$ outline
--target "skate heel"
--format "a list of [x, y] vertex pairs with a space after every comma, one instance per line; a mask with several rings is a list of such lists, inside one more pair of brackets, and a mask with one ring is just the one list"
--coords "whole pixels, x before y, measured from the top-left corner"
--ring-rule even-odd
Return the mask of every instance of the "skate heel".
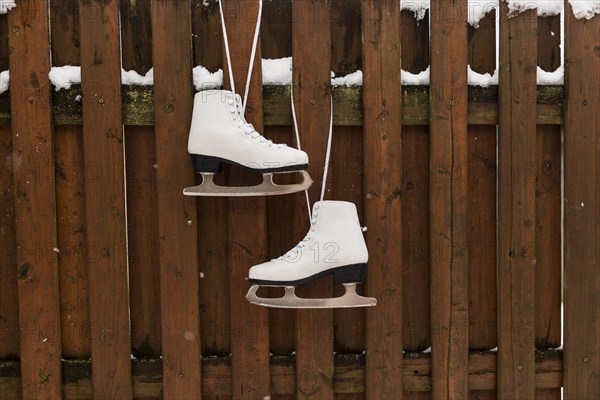
[[336, 282], [340, 284], [357, 283], [361, 283], [363, 282], [367, 264], [363, 263], [364, 264], [358, 264], [350, 265], [338, 268], [334, 272], [334, 278]]
[[203, 155], [191, 154], [192, 163], [196, 173], [218, 173], [222, 172], [221, 164], [221, 160], [219, 158], [208, 156]]

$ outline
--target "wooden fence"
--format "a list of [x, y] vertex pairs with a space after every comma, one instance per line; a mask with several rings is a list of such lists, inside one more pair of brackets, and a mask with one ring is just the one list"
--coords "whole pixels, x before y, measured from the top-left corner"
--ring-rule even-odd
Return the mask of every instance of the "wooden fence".
[[[335, 128], [328, 198], [356, 202], [362, 222], [368, 226], [369, 272], [363, 291], [379, 300], [375, 309], [298, 311], [267, 309], [251, 305], [245, 299], [248, 266], [282, 254], [302, 239], [307, 227], [303, 195], [240, 199], [186, 198], [180, 192], [195, 181], [186, 149], [193, 94], [191, 66], [203, 65], [213, 72], [224, 65], [218, 10], [214, 1], [186, 0], [99, 1], [17, 0], [17, 7], [0, 18], [0, 71], [10, 69], [10, 91], [0, 95], [1, 210], [0, 295], [0, 397], [4, 399], [187, 399], [212, 398], [259, 399], [443, 399], [559, 399], [562, 386], [567, 399], [599, 399], [600, 391], [600, 16], [576, 21], [565, 1], [565, 86], [536, 86], [536, 64], [549, 71], [560, 65], [560, 16], [538, 18], [534, 9], [508, 19], [506, 2], [474, 28], [466, 24], [467, 1], [439, 0], [420, 22], [395, 1], [266, 0], [259, 48], [246, 117], [272, 140], [293, 144], [288, 87], [261, 86], [260, 59], [293, 56], [296, 99], [303, 148], [310, 154], [314, 201], [322, 174], [331, 94], [334, 101]], [[257, 10], [255, 0], [224, 1], [237, 87], [242, 87]], [[81, 65], [82, 85], [55, 92], [47, 79], [50, 66]], [[467, 86], [467, 63], [477, 72], [495, 72], [495, 34], [500, 39], [499, 84], [485, 88]], [[143, 73], [154, 67], [154, 87], [120, 86], [120, 66]], [[431, 65], [431, 85], [400, 87], [400, 68], [416, 74]], [[362, 69], [364, 86], [330, 88], [330, 70], [341, 76]], [[341, 289], [326, 279], [302, 290], [303, 296], [339, 294]], [[231, 170], [227, 179], [233, 185], [257, 179]], [[561, 292], [564, 288], [565, 320], [564, 352], [561, 346]]]

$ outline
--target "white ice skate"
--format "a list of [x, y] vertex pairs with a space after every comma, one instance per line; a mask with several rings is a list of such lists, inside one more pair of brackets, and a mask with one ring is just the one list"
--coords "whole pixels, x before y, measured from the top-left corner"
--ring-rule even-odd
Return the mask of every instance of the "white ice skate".
[[[202, 184], [184, 189], [184, 195], [201, 196], [257, 196], [286, 194], [305, 190], [312, 184], [312, 180], [305, 170], [308, 166], [308, 157], [305, 152], [280, 144], [276, 144], [259, 134], [251, 124], [247, 123], [243, 115], [241, 97], [233, 92], [223, 90], [199, 91], [195, 96], [193, 113], [188, 145], [188, 149], [196, 173], [202, 174]], [[222, 163], [237, 165], [263, 174], [263, 182], [257, 186], [237, 187], [218, 186], [213, 181], [214, 174], [220, 172]], [[304, 180], [299, 184], [278, 185], [273, 182], [273, 174], [291, 172], [300, 171]]]
[[[304, 190], [311, 186], [312, 180], [305, 170], [308, 166], [308, 155], [299, 149], [290, 148], [283, 144], [276, 144], [262, 136], [253, 126], [246, 121], [244, 116], [258, 39], [262, 12], [262, 0], [259, 0], [259, 10], [249, 65], [243, 101], [235, 92], [235, 83], [233, 78], [227, 33], [222, 5], [219, 0], [219, 8], [230, 81], [231, 91], [219, 90], [203, 91], [196, 94], [188, 143], [188, 148], [195, 171], [202, 175], [202, 183], [197, 186], [184, 188], [183, 195], [198, 196], [258, 196], [288, 194]], [[216, 185], [213, 180], [214, 174], [220, 172], [223, 163], [235, 165], [263, 174], [263, 181], [258, 186], [230, 187]], [[296, 184], [278, 185], [273, 182], [273, 173], [301, 172], [303, 182]]]
[[[361, 296], [356, 293], [356, 285], [363, 282], [368, 259], [368, 252], [359, 222], [356, 208], [353, 203], [342, 201], [318, 201], [313, 206], [310, 230], [304, 239], [294, 248], [281, 257], [253, 267], [249, 270], [249, 281], [253, 284], [246, 297], [252, 303], [263, 306], [281, 308], [340, 308], [373, 306], [377, 303], [376, 299]], [[302, 285], [327, 275], [333, 275], [335, 281], [345, 286], [346, 291], [344, 295], [336, 298], [309, 299], [297, 297], [294, 291], [296, 286]], [[273, 286], [286, 288], [284, 296], [279, 298], [263, 298], [256, 295], [260, 286]]]

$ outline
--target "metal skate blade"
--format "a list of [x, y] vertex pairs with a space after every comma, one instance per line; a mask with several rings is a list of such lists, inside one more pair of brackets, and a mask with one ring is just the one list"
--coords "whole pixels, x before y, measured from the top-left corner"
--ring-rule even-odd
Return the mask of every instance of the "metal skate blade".
[[218, 196], [222, 197], [241, 196], [261, 196], [289, 194], [306, 190], [311, 186], [313, 182], [309, 174], [305, 171], [292, 171], [299, 172], [303, 178], [302, 182], [296, 184], [280, 185], [276, 184], [273, 180], [273, 173], [267, 173], [263, 174], [263, 180], [260, 185], [250, 186], [234, 187], [222, 186], [215, 184], [213, 180], [214, 173], [202, 173], [202, 183], [196, 186], [188, 187], [183, 190], [183, 195], [194, 196]]
[[343, 296], [332, 298], [310, 299], [297, 297], [295, 294], [295, 288], [291, 286], [286, 286], [284, 296], [279, 298], [265, 298], [257, 296], [257, 292], [260, 286], [256, 285], [251, 286], [246, 296], [247, 299], [250, 303], [262, 306], [276, 308], [303, 309], [351, 308], [375, 306], [378, 301], [374, 298], [360, 296], [356, 292], [356, 283], [352, 284], [343, 284], [346, 290]]

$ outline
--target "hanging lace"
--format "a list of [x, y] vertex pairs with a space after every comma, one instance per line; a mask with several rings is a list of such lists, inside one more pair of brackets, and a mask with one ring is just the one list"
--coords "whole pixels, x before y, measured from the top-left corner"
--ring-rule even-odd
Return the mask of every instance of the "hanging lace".
[[231, 90], [233, 95], [229, 102], [231, 107], [230, 111], [234, 114], [234, 120], [238, 121], [238, 127], [243, 129], [244, 133], [260, 143], [270, 147], [283, 148], [286, 144], [275, 144], [270, 140], [266, 138], [256, 131], [252, 124], [246, 122], [244, 117], [249, 92], [249, 88], [256, 54], [262, 14], [263, 0], [259, 0], [259, 6], [257, 20], [253, 40], [244, 93], [242, 103], [240, 104], [236, 93], [232, 67], [230, 50], [224, 14], [221, 0], [219, 0], [219, 9], [225, 49]]
[[[308, 190], [305, 190], [305, 196], [310, 224], [310, 229], [307, 235], [297, 245], [282, 256], [277, 259], [280, 260], [291, 260], [300, 255], [303, 248], [311, 241], [312, 235], [315, 232], [318, 215], [319, 204], [315, 206], [314, 215], [311, 211], [310, 200]], [[325, 160], [320, 198], [320, 202], [324, 200], [326, 189], [326, 185], [329, 167], [332, 140], [333, 124], [333, 100], [331, 95], [330, 100], [330, 116], [328, 137]], [[297, 145], [298, 149], [301, 150], [300, 138], [299, 133], [294, 101], [293, 83], [291, 86], [291, 102], [292, 116]]]

